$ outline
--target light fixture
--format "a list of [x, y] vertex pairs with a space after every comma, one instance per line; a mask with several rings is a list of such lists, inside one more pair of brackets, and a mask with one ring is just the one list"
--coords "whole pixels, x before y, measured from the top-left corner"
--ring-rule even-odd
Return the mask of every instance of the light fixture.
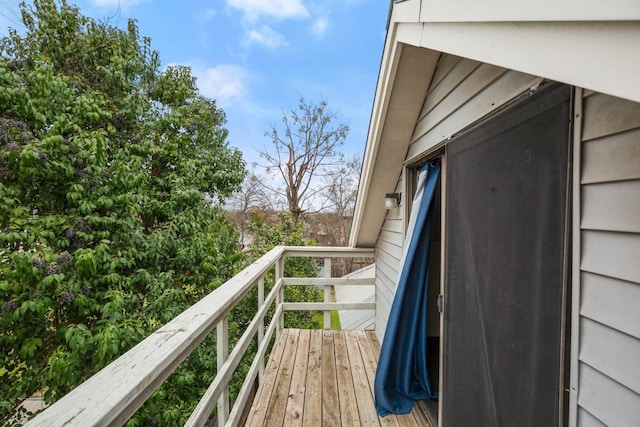
[[401, 193], [386, 193], [385, 198], [385, 205], [386, 209], [391, 209], [399, 206], [400, 205], [401, 197]]

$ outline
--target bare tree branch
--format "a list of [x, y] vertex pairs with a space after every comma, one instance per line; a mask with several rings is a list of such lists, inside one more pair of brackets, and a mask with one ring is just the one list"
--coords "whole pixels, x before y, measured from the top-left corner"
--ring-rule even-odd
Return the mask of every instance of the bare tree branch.
[[[287, 113], [283, 112], [281, 128], [272, 125], [265, 135], [271, 139], [272, 151], [264, 150], [260, 151], [260, 156], [266, 163], [261, 165], [270, 176], [275, 170], [284, 183], [286, 200], [294, 221], [298, 221], [301, 213], [308, 209], [310, 201], [322, 194], [326, 195], [326, 183], [321, 178], [330, 174], [329, 168], [340, 163], [341, 157], [336, 149], [345, 141], [350, 127], [344, 123], [334, 124], [337, 119], [337, 113], [327, 109], [327, 102], [323, 98], [319, 103], [308, 102], [300, 96], [297, 108]], [[281, 193], [277, 187], [263, 182], [276, 194]], [[320, 205], [325, 206], [324, 200]]]

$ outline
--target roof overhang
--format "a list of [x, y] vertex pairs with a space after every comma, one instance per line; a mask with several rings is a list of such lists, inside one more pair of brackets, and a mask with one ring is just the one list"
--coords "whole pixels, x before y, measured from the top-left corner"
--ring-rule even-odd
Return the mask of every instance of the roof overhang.
[[371, 118], [358, 195], [350, 239], [350, 247], [373, 247], [385, 218], [384, 194], [395, 188], [438, 58], [442, 52], [491, 64], [630, 100], [640, 102], [640, 57], [640, 3], [635, 0], [620, 0], [614, 7], [597, 0], [572, 0], [561, 2], [554, 0], [539, 0], [534, 7], [527, 3], [508, 0], [407, 0], [393, 2]]

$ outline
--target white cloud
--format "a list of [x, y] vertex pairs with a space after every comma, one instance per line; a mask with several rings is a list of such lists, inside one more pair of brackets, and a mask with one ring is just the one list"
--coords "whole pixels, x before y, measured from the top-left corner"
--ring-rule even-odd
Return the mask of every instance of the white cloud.
[[253, 21], [262, 16], [278, 18], [284, 19], [289, 18], [305, 18], [309, 16], [309, 12], [302, 2], [302, 0], [226, 0], [228, 6], [241, 10], [244, 14], [246, 19]]
[[263, 25], [262, 27], [248, 31], [246, 38], [248, 45], [254, 44], [254, 43], [271, 49], [275, 49], [282, 46], [286, 46], [288, 43], [283, 35], [279, 33], [271, 28], [267, 26]]
[[223, 64], [213, 67], [204, 67], [192, 66], [193, 75], [197, 78], [197, 85], [202, 95], [216, 100], [219, 106], [227, 107], [236, 102], [241, 101], [248, 95], [247, 84], [251, 76], [248, 70], [241, 66], [230, 64]]
[[206, 10], [205, 11], [197, 17], [198, 21], [203, 22], [207, 22], [211, 20], [217, 13], [218, 12], [214, 9], [211, 8]]
[[324, 35], [328, 27], [328, 21], [325, 17], [320, 17], [315, 20], [312, 27], [312, 31], [316, 36], [321, 37]]

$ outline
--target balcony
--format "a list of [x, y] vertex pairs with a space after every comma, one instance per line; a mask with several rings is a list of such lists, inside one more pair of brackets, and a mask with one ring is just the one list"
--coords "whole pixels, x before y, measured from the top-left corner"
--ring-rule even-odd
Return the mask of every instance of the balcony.
[[[189, 426], [220, 425], [353, 425], [430, 425], [417, 406], [411, 414], [380, 418], [374, 413], [373, 384], [380, 344], [372, 331], [329, 331], [331, 310], [375, 310], [375, 302], [332, 302], [332, 286], [373, 285], [373, 278], [331, 278], [331, 260], [338, 258], [374, 258], [373, 249], [314, 247], [279, 247], [275, 248], [204, 298], [182, 313], [30, 421], [28, 426], [60, 426], [123, 425], [189, 354], [211, 333], [215, 333], [217, 350], [217, 374], [185, 425]], [[253, 289], [257, 289], [258, 301], [255, 315], [238, 341], [230, 349], [229, 340], [229, 314]], [[284, 278], [284, 260], [289, 257], [312, 257], [324, 260], [324, 278]], [[324, 330], [283, 329], [285, 311], [318, 310], [323, 312]], [[324, 289], [324, 302], [290, 302], [284, 300], [284, 287], [293, 285], [316, 286]], [[257, 344], [257, 350], [235, 400], [231, 403], [229, 386], [233, 374], [253, 341]], [[265, 277], [274, 276], [274, 284], [265, 296]], [[269, 351], [269, 363], [264, 364]]]

